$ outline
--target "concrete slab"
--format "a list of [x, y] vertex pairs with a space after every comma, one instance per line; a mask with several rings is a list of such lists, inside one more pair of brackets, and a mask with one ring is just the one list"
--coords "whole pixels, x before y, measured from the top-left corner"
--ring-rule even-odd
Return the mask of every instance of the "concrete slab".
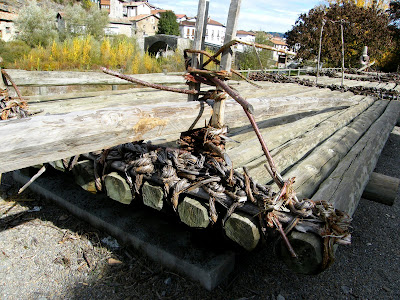
[[[211, 290], [227, 277], [234, 267], [235, 261], [235, 253], [223, 247], [212, 248], [202, 245], [195, 245], [192, 239], [192, 233], [188, 228], [176, 222], [171, 222], [171, 218], [155, 211], [141, 207], [137, 208], [121, 204], [111, 200], [104, 195], [95, 195], [81, 189], [62, 174], [55, 176], [49, 176], [45, 174], [30, 185], [30, 189], [53, 201], [77, 217], [86, 221], [95, 227], [104, 230], [124, 244], [130, 245], [146, 254], [152, 259], [168, 268], [178, 272], [198, 282], [207, 290]], [[24, 184], [31, 178], [24, 175], [19, 171], [14, 171], [13, 176], [16, 181]]]

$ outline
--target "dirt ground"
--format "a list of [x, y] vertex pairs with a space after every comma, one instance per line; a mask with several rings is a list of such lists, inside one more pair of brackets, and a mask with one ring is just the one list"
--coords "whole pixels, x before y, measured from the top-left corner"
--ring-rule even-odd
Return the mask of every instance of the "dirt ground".
[[[395, 204], [391, 207], [365, 200], [361, 200], [353, 219], [352, 246], [341, 246], [337, 252], [336, 261], [330, 269], [316, 276], [295, 275], [275, 256], [271, 245], [252, 253], [239, 256], [235, 270], [230, 277], [212, 292], [207, 291], [197, 284], [149, 260], [132, 248], [121, 246], [113, 238], [81, 221], [39, 196], [28, 191], [16, 197], [18, 186], [13, 182], [11, 174], [3, 174], [0, 192], [0, 299], [270, 299], [400, 299], [400, 241], [399, 237], [400, 219], [400, 197], [398, 193]], [[379, 160], [376, 171], [388, 175], [400, 178], [400, 127], [395, 127]]]

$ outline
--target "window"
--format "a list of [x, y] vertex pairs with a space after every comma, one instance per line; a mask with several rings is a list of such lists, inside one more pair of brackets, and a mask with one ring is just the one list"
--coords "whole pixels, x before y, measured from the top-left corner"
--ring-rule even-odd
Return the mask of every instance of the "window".
[[192, 35], [194, 35], [195, 31], [195, 29], [192, 29]]
[[11, 31], [10, 27], [6, 27], [6, 33], [9, 34], [11, 33]]
[[190, 34], [190, 28], [187, 28], [187, 36], [191, 35]]

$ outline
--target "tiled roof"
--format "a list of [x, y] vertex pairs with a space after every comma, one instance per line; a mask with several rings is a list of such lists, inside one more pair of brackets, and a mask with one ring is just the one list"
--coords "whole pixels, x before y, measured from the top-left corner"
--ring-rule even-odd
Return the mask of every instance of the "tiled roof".
[[111, 18], [109, 19], [110, 23], [119, 24], [121, 24], [132, 25], [132, 21], [131, 21], [127, 18]]
[[159, 18], [155, 15], [151, 14], [142, 14], [140, 15], [139, 15], [131, 17], [125, 18], [126, 19], [130, 21], [139, 21], [146, 18], [153, 16], [156, 18]]
[[273, 38], [269, 40], [276, 45], [282, 45], [287, 46], [286, 42], [284, 40], [276, 38]]
[[[187, 26], [195, 26], [196, 22], [194, 21], [189, 21], [185, 20], [180, 22], [180, 25]], [[224, 26], [224, 25], [214, 20], [210, 19], [208, 19], [208, 24], [213, 25], [220, 26]]]
[[250, 35], [255, 36], [255, 33], [241, 30], [238, 30], [236, 34], [239, 35]]
[[18, 16], [17, 14], [5, 12], [0, 11], [0, 20], [7, 21], [14, 21]]

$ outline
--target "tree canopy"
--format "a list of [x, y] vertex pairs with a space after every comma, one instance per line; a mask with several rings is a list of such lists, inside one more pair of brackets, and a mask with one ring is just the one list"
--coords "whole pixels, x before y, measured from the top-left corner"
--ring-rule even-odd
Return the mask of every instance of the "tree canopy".
[[352, 1], [340, 4], [332, 4], [328, 6], [321, 5], [312, 9], [306, 14], [301, 14], [292, 29], [286, 33], [288, 46], [296, 46], [298, 49], [298, 57], [307, 60], [316, 59], [318, 52], [320, 32], [323, 20], [325, 20], [325, 24], [323, 32], [321, 60], [331, 66], [336, 66], [340, 65], [341, 57], [341, 44], [340, 23], [343, 19], [344, 31], [345, 55], [345, 65], [348, 67], [358, 67], [358, 63], [364, 46], [368, 46], [368, 52], [371, 59], [380, 60], [391, 45], [391, 33], [389, 27], [389, 15], [383, 11], [372, 7], [360, 7]]
[[157, 34], [161, 34], [174, 35], [179, 36], [180, 34], [179, 29], [179, 25], [176, 20], [176, 16], [174, 12], [170, 11], [167, 11], [160, 14], [160, 18], [159, 20]]
[[54, 10], [47, 8], [42, 7], [37, 5], [36, 1], [31, 1], [27, 6], [20, 11], [15, 23], [17, 28], [19, 32], [18, 39], [22, 40], [32, 47], [39, 45], [45, 46], [49, 44], [53, 39], [57, 37], [58, 33], [56, 29], [55, 20], [56, 14]]

